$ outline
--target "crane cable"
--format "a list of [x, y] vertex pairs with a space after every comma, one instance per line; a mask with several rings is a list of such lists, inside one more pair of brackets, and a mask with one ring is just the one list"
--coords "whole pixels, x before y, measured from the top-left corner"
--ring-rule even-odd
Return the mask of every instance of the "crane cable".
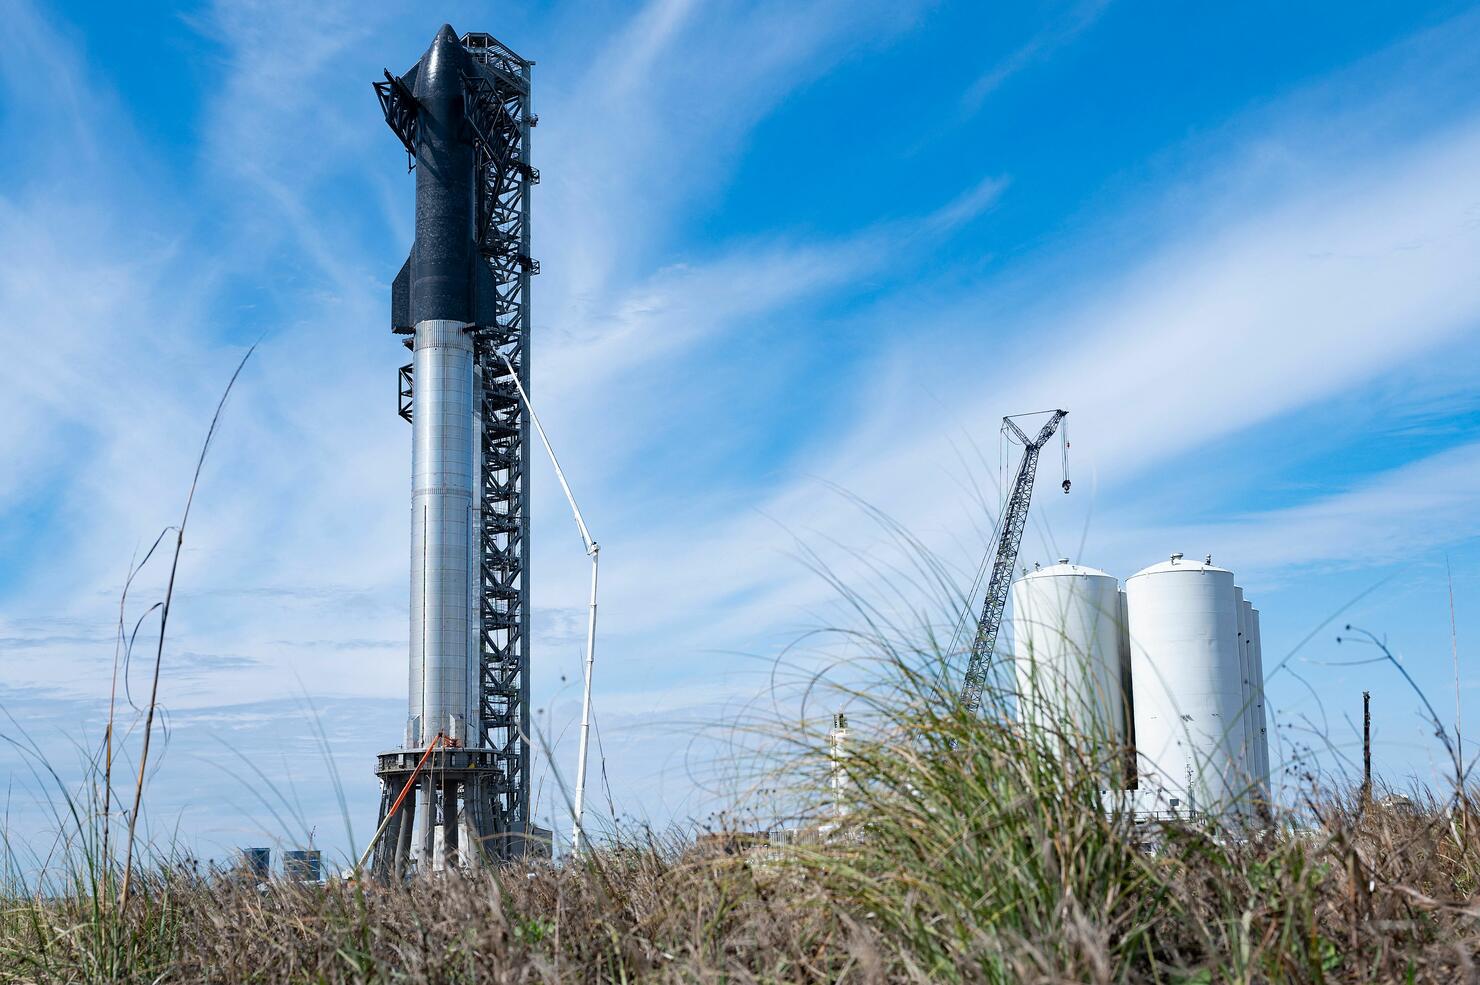
[[1067, 420], [1061, 420], [1060, 425], [1061, 450], [1062, 488], [1065, 495], [1070, 492], [1071, 485], [1067, 465], [1067, 453], [1069, 446], [1067, 434]]

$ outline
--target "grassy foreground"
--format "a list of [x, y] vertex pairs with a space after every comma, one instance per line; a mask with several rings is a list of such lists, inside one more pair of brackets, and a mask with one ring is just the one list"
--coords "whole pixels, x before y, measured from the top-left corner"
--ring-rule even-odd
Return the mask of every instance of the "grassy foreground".
[[[129, 905], [119, 905], [121, 876], [133, 842], [103, 771], [89, 781], [89, 803], [67, 796], [60, 856], [48, 863], [44, 894], [16, 879], [0, 884], [0, 985], [16, 982], [237, 983], [809, 982], [1166, 983], [1480, 982], [1480, 800], [1461, 790], [1389, 805], [1321, 788], [1309, 777], [1301, 800], [1230, 828], [1196, 824], [1141, 826], [1105, 808], [1099, 788], [1124, 762], [1124, 750], [1090, 737], [1023, 730], [1012, 723], [1013, 695], [989, 689], [981, 716], [960, 710], [947, 653], [928, 630], [897, 623], [847, 592], [865, 629], [842, 634], [852, 654], [851, 688], [802, 675], [799, 694], [779, 696], [773, 707], [804, 708], [798, 720], [732, 724], [755, 762], [738, 769], [811, 836], [761, 848], [615, 834], [579, 860], [419, 879], [401, 887], [341, 881], [309, 889], [276, 882], [268, 889], [178, 863], [135, 864]], [[847, 707], [852, 726], [846, 756], [834, 762], [812, 707]]]
[[[936, 702], [901, 700], [898, 692], [877, 698], [873, 734], [850, 747], [847, 823], [826, 841], [730, 853], [689, 843], [612, 844], [578, 862], [418, 881], [406, 887], [342, 884], [308, 890], [281, 884], [268, 891], [180, 866], [159, 866], [135, 878], [135, 897], [121, 916], [116, 901], [117, 876], [80, 859], [71, 892], [40, 898], [9, 890], [0, 917], [0, 982], [873, 982], [1457, 982], [1474, 980], [1480, 947], [1480, 817], [1466, 802], [1387, 807], [1311, 797], [1300, 812], [1243, 832], [1165, 826], [1148, 851], [1146, 832], [1102, 811], [1096, 791], [1102, 766], [1084, 753], [1051, 751], [1013, 728], [963, 718]], [[826, 768], [825, 752], [799, 749], [791, 770], [810, 783]]]

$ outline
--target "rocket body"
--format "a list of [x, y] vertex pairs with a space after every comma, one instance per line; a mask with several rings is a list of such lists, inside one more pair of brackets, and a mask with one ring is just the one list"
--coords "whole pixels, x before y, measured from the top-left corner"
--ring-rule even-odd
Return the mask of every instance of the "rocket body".
[[479, 276], [489, 276], [476, 246], [476, 173], [473, 147], [464, 137], [464, 79], [480, 71], [449, 27], [443, 27], [422, 59], [402, 79], [416, 99], [416, 240], [393, 290], [393, 328], [413, 334], [413, 448], [409, 700], [406, 747], [424, 748], [440, 733], [462, 745], [478, 746], [480, 650], [479, 589], [481, 396], [471, 333], [477, 319]]
[[416, 324], [414, 340], [414, 380], [409, 706], [408, 745], [414, 749], [427, 745], [439, 731], [463, 744], [476, 744], [479, 651], [478, 638], [477, 551], [478, 538], [476, 445], [478, 438], [474, 425], [475, 388], [472, 340], [463, 321], [431, 319]]

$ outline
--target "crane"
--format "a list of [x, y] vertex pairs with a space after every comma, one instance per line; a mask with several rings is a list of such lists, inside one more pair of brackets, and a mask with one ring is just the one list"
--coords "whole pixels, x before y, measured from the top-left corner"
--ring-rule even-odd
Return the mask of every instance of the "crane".
[[[988, 663], [994, 651], [1031, 500], [1041, 450], [1053, 437], [1068, 412], [1063, 409], [1004, 417], [1003, 430], [1008, 439], [1020, 442], [1024, 447], [1022, 459], [1001, 517], [999, 534], [991, 574], [971, 651], [962, 693], [962, 702], [967, 711], [974, 714], [979, 709]], [[1031, 439], [1015, 422], [1014, 417], [1037, 417], [1044, 413], [1052, 414], [1035, 437]], [[1071, 484], [1066, 474], [1061, 486], [1066, 495], [1070, 490]], [[1066, 461], [1068, 440], [1064, 441]]]

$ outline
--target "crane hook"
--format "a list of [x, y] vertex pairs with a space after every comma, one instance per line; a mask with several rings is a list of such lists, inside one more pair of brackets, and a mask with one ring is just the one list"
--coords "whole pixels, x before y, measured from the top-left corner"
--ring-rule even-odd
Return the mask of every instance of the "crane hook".
[[1067, 453], [1069, 446], [1069, 441], [1067, 435], [1067, 424], [1064, 422], [1059, 434], [1061, 441], [1061, 463], [1063, 479], [1061, 485], [1064, 493], [1069, 494], [1071, 487], [1071, 482], [1068, 476], [1067, 463]]

